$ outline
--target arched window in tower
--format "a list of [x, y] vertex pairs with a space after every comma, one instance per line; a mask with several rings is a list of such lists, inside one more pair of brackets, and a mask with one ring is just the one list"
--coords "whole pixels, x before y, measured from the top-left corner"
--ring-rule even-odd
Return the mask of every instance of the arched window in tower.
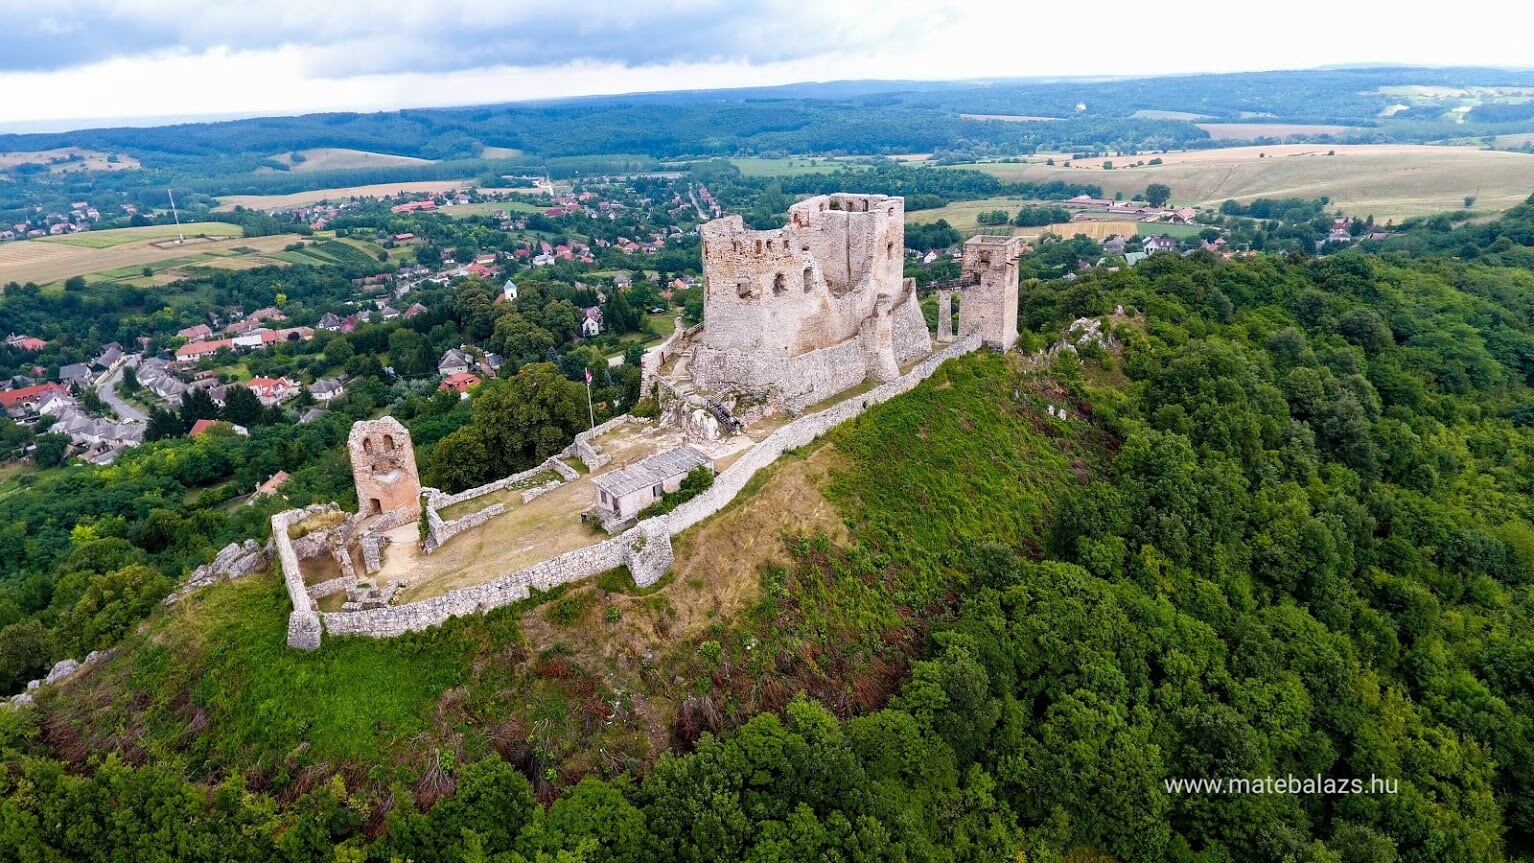
[[812, 291], [814, 283], [813, 276], [813, 271], [811, 267], [806, 267], [803, 271], [803, 288], [804, 292], [808, 292]]
[[371, 439], [364, 438], [363, 441], [363, 450], [366, 455], [373, 455], [373, 450]]
[[786, 278], [784, 274], [780, 272], [775, 275], [773, 286], [773, 290], [775, 294], [782, 294], [786, 292]]
[[386, 434], [383, 437], [383, 447], [385, 452], [391, 452], [395, 450], [395, 443], [392, 435]]

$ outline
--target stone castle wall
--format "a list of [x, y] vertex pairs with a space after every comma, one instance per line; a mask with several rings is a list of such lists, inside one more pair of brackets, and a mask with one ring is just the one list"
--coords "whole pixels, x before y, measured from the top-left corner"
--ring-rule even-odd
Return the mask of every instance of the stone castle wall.
[[821, 401], [869, 377], [886, 381], [898, 375], [898, 366], [931, 352], [931, 339], [921, 318], [914, 284], [904, 278], [904, 201], [898, 196], [839, 194], [814, 197], [791, 206], [785, 227], [766, 231], [747, 230], [739, 215], [708, 222], [701, 228], [704, 277], [704, 327], [698, 336], [689, 368], [696, 384], [704, 390], [774, 390], [776, 400], [797, 408]]
[[[971, 333], [917, 364], [911, 371], [862, 395], [844, 401], [825, 410], [803, 416], [778, 429], [716, 476], [713, 486], [667, 515], [647, 519], [616, 537], [541, 562], [481, 584], [417, 602], [369, 610], [315, 614], [289, 543], [279, 544], [278, 553], [295, 607], [290, 620], [289, 646], [311, 648], [319, 646], [319, 621], [330, 634], [389, 637], [438, 625], [450, 618], [489, 611], [527, 598], [533, 589], [546, 590], [558, 585], [588, 578], [622, 565], [628, 566], [637, 584], [647, 587], [662, 578], [674, 559], [671, 538], [718, 512], [738, 495], [755, 473], [775, 461], [782, 453], [805, 445], [871, 407], [911, 390], [947, 360], [976, 350], [982, 344], [979, 333]], [[278, 519], [305, 512], [299, 509], [273, 517], [274, 536], [286, 537], [287, 521], [278, 529]]]
[[734, 499], [757, 471], [771, 464], [786, 451], [806, 445], [842, 423], [861, 414], [869, 408], [909, 391], [928, 377], [946, 360], [972, 352], [980, 346], [981, 340], [977, 333], [962, 338], [920, 363], [905, 374], [866, 393], [843, 401], [824, 410], [801, 417], [778, 429], [717, 475], [711, 487], [662, 518], [666, 520], [669, 533], [674, 536], [713, 515]]
[[489, 506], [451, 521], [443, 521], [434, 509], [428, 509], [429, 526], [427, 539], [423, 547], [428, 554], [435, 551], [452, 538], [465, 531], [478, 526], [505, 512], [504, 504], [496, 503]]
[[291, 526], [311, 516], [330, 509], [323, 507], [291, 510], [275, 514], [271, 517], [272, 537], [275, 554], [291, 604], [287, 641], [289, 647], [312, 650], [319, 647], [323, 631], [316, 607], [305, 586], [298, 555], [288, 532]]

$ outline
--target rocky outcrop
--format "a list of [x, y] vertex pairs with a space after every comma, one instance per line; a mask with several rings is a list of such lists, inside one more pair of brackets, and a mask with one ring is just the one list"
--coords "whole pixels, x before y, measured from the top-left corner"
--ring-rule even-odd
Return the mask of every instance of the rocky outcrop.
[[231, 543], [222, 549], [210, 563], [196, 568], [163, 602], [167, 605], [173, 605], [193, 592], [212, 585], [242, 577], [266, 569], [270, 561], [268, 549], [253, 539], [248, 539], [241, 543]]

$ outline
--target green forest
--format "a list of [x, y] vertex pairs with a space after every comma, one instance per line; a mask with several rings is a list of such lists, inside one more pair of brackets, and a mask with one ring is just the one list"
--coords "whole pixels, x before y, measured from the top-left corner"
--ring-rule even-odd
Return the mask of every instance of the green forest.
[[[659, 162], [738, 156], [935, 154], [939, 162], [1016, 156], [1037, 151], [1123, 153], [1222, 146], [1196, 123], [1249, 122], [1341, 125], [1343, 131], [1293, 132], [1292, 139], [1348, 143], [1421, 142], [1481, 138], [1530, 130], [1531, 110], [1525, 100], [1484, 97], [1471, 111], [1451, 112], [1449, 102], [1404, 106], [1385, 91], [1407, 87], [1526, 88], [1534, 84], [1531, 73], [1504, 70], [1385, 67], [1105, 80], [1043, 81], [1009, 80], [980, 83], [860, 82], [583, 98], [469, 107], [271, 117], [147, 128], [102, 128], [58, 133], [0, 134], [0, 152], [34, 152], [66, 147], [133, 156], [142, 169], [96, 172], [26, 161], [0, 172], [0, 220], [23, 217], [39, 201], [51, 209], [85, 198], [103, 211], [122, 203], [161, 207], [168, 187], [187, 195], [275, 194], [367, 184], [478, 177], [491, 184], [509, 173], [573, 177], [653, 170]], [[298, 172], [275, 156], [330, 146], [433, 160], [415, 165]], [[1042, 116], [1053, 122], [999, 122], [977, 119], [989, 115]], [[519, 150], [515, 158], [483, 158], [487, 147]]]
[[[1371, 251], [1246, 257], [1156, 255], [1134, 268], [1020, 286], [1024, 355], [980, 353], [951, 362], [911, 394], [873, 409], [827, 436], [835, 464], [823, 488], [850, 537], [789, 536], [748, 610], [677, 646], [638, 695], [678, 705], [663, 754], [647, 758], [598, 669], [557, 648], [531, 649], [515, 608], [387, 642], [334, 638], [312, 656], [283, 650], [281, 589], [268, 577], [204, 592], [183, 609], [155, 609], [161, 576], [108, 533], [53, 530], [45, 559], [70, 561], [86, 614], [60, 618], [58, 633], [123, 641], [111, 662], [0, 716], [0, 858], [24, 860], [560, 861], [751, 860], [1495, 861], [1534, 854], [1534, 428], [1534, 199], [1496, 220], [1458, 227], [1424, 223]], [[1179, 795], [1171, 780], [1286, 777], [1385, 778], [1391, 793]], [[140, 508], [177, 491], [153, 464], [180, 450], [150, 448], [92, 494], [125, 494]], [[1101, 318], [1112, 340], [1041, 355], [1077, 317]], [[493, 440], [502, 422], [459, 414], [437, 428]], [[188, 529], [162, 518], [163, 543], [176, 549]], [[335, 430], [317, 429], [293, 447], [330, 446]], [[580, 613], [570, 592], [550, 605]]]

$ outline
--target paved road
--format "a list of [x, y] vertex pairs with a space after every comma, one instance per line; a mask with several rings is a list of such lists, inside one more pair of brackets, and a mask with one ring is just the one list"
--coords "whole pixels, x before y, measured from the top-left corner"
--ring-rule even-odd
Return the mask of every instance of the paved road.
[[97, 384], [97, 393], [103, 401], [114, 409], [120, 417], [126, 420], [135, 420], [141, 422], [148, 422], [148, 417], [140, 410], [117, 397], [115, 390], [116, 385], [122, 375], [122, 366], [117, 369]]

